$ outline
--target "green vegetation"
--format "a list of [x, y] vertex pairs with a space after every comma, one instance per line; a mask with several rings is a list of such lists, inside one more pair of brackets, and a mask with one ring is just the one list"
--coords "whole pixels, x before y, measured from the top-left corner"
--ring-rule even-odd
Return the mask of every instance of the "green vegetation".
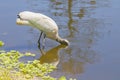
[[[19, 52], [19, 51], [12, 50], [7, 52], [3, 50], [0, 50], [0, 80], [67, 80], [66, 77], [63, 76], [58, 79], [56, 78], [51, 77], [49, 74], [49, 73], [53, 72], [54, 69], [55, 71], [56, 67], [51, 64], [45, 63], [44, 64], [40, 64], [40, 61], [39, 60], [27, 61], [26, 63], [21, 61], [20, 62], [20, 58], [21, 58], [25, 56], [29, 57], [30, 56], [34, 57], [35, 55], [36, 54], [28, 53], [24, 53], [24, 54]], [[0, 46], [3, 46], [4, 44], [1, 40], [0, 42]], [[76, 80], [74, 79], [69, 79], [72, 80]]]
[[[44, 80], [54, 80], [56, 79], [51, 77], [47, 74], [53, 71], [56, 67], [50, 64], [44, 63], [46, 64], [39, 64], [41, 63], [37, 60], [31, 61], [26, 62], [28, 63], [20, 62], [19, 60], [21, 57], [26, 56], [35, 56], [34, 54], [28, 53], [23, 54], [17, 51], [13, 50], [12, 50], [8, 52], [2, 51], [0, 51], [0, 68], [1, 68], [0, 70], [2, 70], [3, 68], [4, 72], [2, 75], [2, 76], [5, 75], [3, 76], [7, 75], [5, 76], [10, 79], [7, 80], [13, 80], [9, 78], [11, 77], [7, 77], [10, 75], [8, 75], [9, 73], [14, 74], [21, 75], [23, 74], [24, 76], [23, 77], [27, 79], [30, 79], [35, 77], [39, 77], [43, 79]], [[0, 80], [4, 80], [5, 79], [0, 79]]]
[[0, 41], [0, 47], [4, 45], [4, 42]]

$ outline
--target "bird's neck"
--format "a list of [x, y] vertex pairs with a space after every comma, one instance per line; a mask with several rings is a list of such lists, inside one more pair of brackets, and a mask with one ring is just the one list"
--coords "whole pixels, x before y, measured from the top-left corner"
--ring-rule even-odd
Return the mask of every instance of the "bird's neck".
[[69, 45], [69, 41], [66, 39], [64, 39], [59, 36], [58, 35], [56, 41], [63, 45]]

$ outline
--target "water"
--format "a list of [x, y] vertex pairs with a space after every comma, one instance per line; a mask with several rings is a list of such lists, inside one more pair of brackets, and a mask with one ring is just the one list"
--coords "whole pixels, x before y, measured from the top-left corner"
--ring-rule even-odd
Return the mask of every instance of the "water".
[[[118, 0], [64, 0], [23, 0], [19, 1], [13, 0], [14, 1], [9, 1], [3, 0], [5, 1], [1, 1], [0, 6], [0, 40], [2, 40], [5, 42], [5, 46], [1, 49], [9, 50], [13, 49], [18, 50], [22, 52], [31, 52], [36, 54], [38, 56], [34, 59], [40, 59], [41, 63], [48, 62], [48, 63], [52, 63], [58, 67], [58, 70], [54, 71], [51, 75], [55, 77], [58, 77], [62, 75], [69, 77], [75, 78], [79, 80], [119, 80], [120, 78], [120, 69], [119, 71], [120, 63], [120, 57], [119, 59], [120, 54], [120, 50], [119, 46], [120, 42], [120, 36], [119, 38], [120, 30], [119, 25], [120, 25], [119, 21], [120, 7], [119, 5], [120, 1]], [[46, 55], [41, 55], [39, 50], [37, 46], [37, 42], [39, 35], [39, 31], [30, 27], [24, 26], [20, 26], [15, 23], [17, 15], [20, 11], [25, 11], [23, 10], [28, 10], [36, 12], [40, 12], [49, 16], [55, 20], [59, 27], [59, 31], [60, 35], [61, 36], [69, 40], [71, 45], [69, 47], [65, 47], [60, 45], [56, 42], [49, 39], [46, 39], [45, 47], [45, 51]]]

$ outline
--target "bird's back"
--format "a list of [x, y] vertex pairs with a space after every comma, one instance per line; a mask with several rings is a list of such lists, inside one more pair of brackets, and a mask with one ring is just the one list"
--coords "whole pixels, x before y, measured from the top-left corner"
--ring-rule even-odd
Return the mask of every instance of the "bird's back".
[[43, 31], [46, 35], [48, 37], [52, 39], [55, 39], [56, 37], [57, 34], [58, 36], [58, 27], [54, 20], [47, 16], [40, 13], [35, 13], [34, 12], [30, 13], [31, 15], [30, 19], [29, 20], [29, 21], [33, 26], [34, 27], [40, 30], [41, 31]]

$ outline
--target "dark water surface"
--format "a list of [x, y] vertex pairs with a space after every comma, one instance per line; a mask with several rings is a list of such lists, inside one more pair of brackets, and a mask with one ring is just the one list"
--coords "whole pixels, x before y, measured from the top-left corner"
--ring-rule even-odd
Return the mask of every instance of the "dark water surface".
[[[120, 15], [119, 17], [120, 11], [119, 0], [18, 0], [20, 1], [15, 0], [9, 1], [11, 0], [5, 0], [0, 2], [0, 40], [4, 41], [5, 45], [2, 49], [8, 50], [15, 49], [13, 50], [18, 50], [22, 52], [31, 52], [36, 54], [38, 56], [34, 59], [40, 59], [41, 63], [42, 63], [46, 62], [55, 64], [58, 68], [58, 70], [57, 70], [51, 74], [52, 76], [57, 77], [63, 75], [81, 80], [119, 80], [120, 78], [120, 44], [120, 26]], [[71, 45], [69, 47], [65, 48], [66, 47], [60, 45], [56, 42], [48, 39], [46, 39], [45, 47], [45, 51], [46, 55], [41, 55], [39, 50], [37, 46], [37, 42], [39, 35], [39, 31], [30, 27], [16, 25], [15, 20], [16, 22], [16, 15], [21, 11], [25, 11], [23, 10], [28, 10], [36, 12], [40, 12], [49, 16], [55, 20], [59, 27], [59, 35], [69, 40]]]

